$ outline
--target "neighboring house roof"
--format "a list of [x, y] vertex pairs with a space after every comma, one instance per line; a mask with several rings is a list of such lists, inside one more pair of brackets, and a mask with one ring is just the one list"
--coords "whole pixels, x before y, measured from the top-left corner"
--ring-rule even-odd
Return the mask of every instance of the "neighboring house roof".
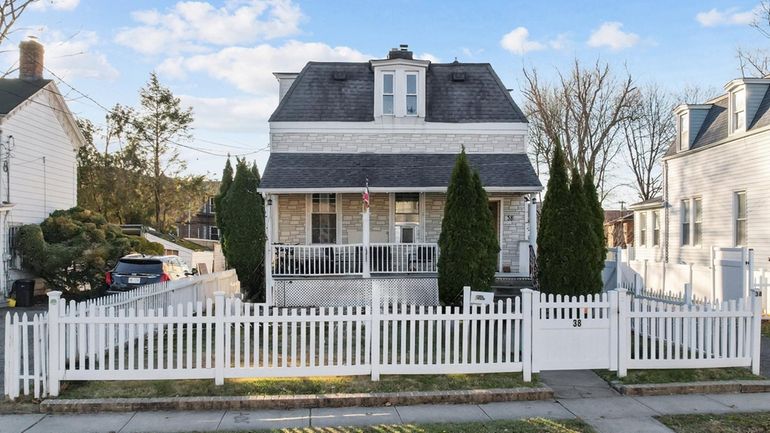
[[[374, 75], [370, 63], [309, 62], [300, 73], [270, 118], [270, 122], [285, 121], [332, 121], [365, 122], [374, 120]], [[426, 122], [468, 123], [477, 122], [527, 122], [526, 118], [514, 101], [500, 79], [488, 63], [456, 63], [447, 64], [431, 63], [426, 71]], [[462, 81], [452, 79], [453, 72], [463, 72], [465, 76]]]
[[35, 80], [9, 79], [0, 79], [0, 115], [5, 115], [9, 113], [20, 104], [28, 99], [35, 94], [52, 81], [47, 79]]
[[[403, 191], [432, 189], [443, 190], [448, 186], [457, 155], [453, 154], [425, 154], [321, 153], [271, 153], [260, 186], [260, 191], [269, 192], [291, 189], [311, 189], [320, 191], [327, 189], [362, 191], [367, 181], [371, 190], [397, 188]], [[470, 165], [478, 171], [485, 188], [504, 188], [539, 191], [542, 186], [526, 154], [472, 154], [467, 154]]]
[[630, 205], [629, 208], [633, 210], [639, 210], [643, 209], [658, 208], [663, 206], [663, 196], [658, 196], [646, 200], [635, 203]]
[[630, 210], [604, 210], [604, 221], [607, 222], [613, 221], [617, 219], [621, 218], [625, 216], [631, 215], [634, 213]]

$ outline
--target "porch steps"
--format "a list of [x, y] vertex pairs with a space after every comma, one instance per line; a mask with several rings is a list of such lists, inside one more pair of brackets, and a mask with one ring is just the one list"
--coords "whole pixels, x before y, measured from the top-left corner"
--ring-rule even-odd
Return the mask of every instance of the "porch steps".
[[521, 289], [528, 288], [532, 288], [532, 281], [528, 278], [498, 278], [492, 285], [495, 300], [504, 300], [508, 298], [514, 298], [521, 295]]

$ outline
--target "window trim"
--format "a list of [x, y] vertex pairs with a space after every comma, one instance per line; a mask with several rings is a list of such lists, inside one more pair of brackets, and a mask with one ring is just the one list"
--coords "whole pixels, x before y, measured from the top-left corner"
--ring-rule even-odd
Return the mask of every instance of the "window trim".
[[661, 226], [662, 228], [661, 219], [661, 210], [654, 210], [650, 213], [652, 213], [652, 247], [660, 247], [661, 235]]
[[680, 150], [689, 150], [690, 144], [690, 139], [689, 134], [690, 130], [689, 119], [689, 113], [685, 112], [679, 115], [678, 127], [679, 133]]
[[[218, 227], [214, 225], [210, 225], [208, 228], [209, 230], [209, 234], [208, 239], [211, 240], [216, 240], [219, 241], [219, 231]], [[213, 231], [216, 231], [216, 239], [213, 238], [212, 235]]]
[[[692, 205], [690, 197], [685, 199], [680, 200], [680, 245], [683, 247], [688, 246], [692, 246]], [[685, 214], [685, 204], [687, 207], [687, 214]], [[686, 230], [684, 229], [686, 224]]]
[[[741, 132], [746, 130], [746, 100], [747, 96], [745, 87], [731, 92], [730, 96], [731, 132]], [[741, 94], [743, 99], [743, 103], [740, 107], [737, 103], [737, 95]], [[743, 124], [738, 127], [738, 115], [743, 114]]]
[[[417, 117], [420, 111], [419, 108], [419, 93], [420, 85], [419, 78], [420, 74], [416, 71], [406, 71], [404, 75], [404, 103], [405, 115], [409, 117]], [[408, 99], [411, 95], [415, 97], [415, 113], [411, 115], [408, 111]], [[415, 76], [415, 93], [408, 93], [408, 81], [410, 76]]]
[[639, 214], [639, 247], [647, 247], [647, 223], [648, 225], [647, 216], [647, 211], [640, 211]]
[[732, 229], [733, 245], [736, 247], [745, 247], [746, 245], [739, 243], [737, 234], [738, 222], [739, 221], [738, 212], [739, 207], [738, 202], [739, 195], [744, 195], [745, 209], [745, 215], [742, 219], [745, 223], [744, 233], [745, 239], [744, 238], [745, 243], [748, 243], [748, 200], [747, 191], [745, 190], [739, 190], [733, 191], [732, 197]]
[[[380, 89], [380, 93], [381, 111], [383, 116], [395, 116], [396, 110], [396, 71], [383, 71], [381, 75], [382, 76]], [[391, 106], [392, 110], [389, 114], [385, 112], [385, 106], [384, 101], [386, 96], [390, 96], [392, 99], [392, 104]], [[386, 94], [384, 85], [385, 81], [385, 76], [390, 76], [392, 80], [391, 92]]]
[[[691, 213], [691, 246], [696, 247], [701, 247], [703, 243], [703, 198], [700, 196], [696, 196], [691, 199], [691, 207], [690, 205]], [[701, 229], [700, 232], [700, 240], [696, 236], [696, 224], [699, 224]], [[698, 212], [696, 212], [696, 202], [699, 203], [700, 215], [701, 217], [699, 222], [697, 216]]]
[[[341, 199], [344, 194], [336, 193], [306, 193], [305, 208], [306, 213], [305, 226], [305, 245], [337, 245], [342, 243], [342, 206]], [[312, 235], [313, 195], [315, 194], [326, 194], [335, 196], [335, 209], [336, 223], [335, 225], [336, 235], [334, 243], [312, 243]]]
[[207, 200], [206, 206], [206, 210], [208, 214], [215, 214], [215, 196], [209, 196]]

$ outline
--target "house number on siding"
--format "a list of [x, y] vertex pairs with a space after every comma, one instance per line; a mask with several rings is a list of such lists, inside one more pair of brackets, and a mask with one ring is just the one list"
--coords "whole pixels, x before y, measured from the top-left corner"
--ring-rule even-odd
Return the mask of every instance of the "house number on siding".
[[573, 319], [573, 327], [581, 327], [582, 325], [581, 319]]
[[508, 222], [513, 222], [514, 220], [514, 215], [506, 215], [505, 217], [505, 221]]

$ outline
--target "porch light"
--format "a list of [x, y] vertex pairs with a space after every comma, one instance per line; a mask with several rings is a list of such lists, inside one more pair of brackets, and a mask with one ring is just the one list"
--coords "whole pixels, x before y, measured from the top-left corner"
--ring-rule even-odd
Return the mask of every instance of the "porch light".
[[269, 206], [272, 206], [272, 198], [268, 198], [266, 203], [268, 207]]

